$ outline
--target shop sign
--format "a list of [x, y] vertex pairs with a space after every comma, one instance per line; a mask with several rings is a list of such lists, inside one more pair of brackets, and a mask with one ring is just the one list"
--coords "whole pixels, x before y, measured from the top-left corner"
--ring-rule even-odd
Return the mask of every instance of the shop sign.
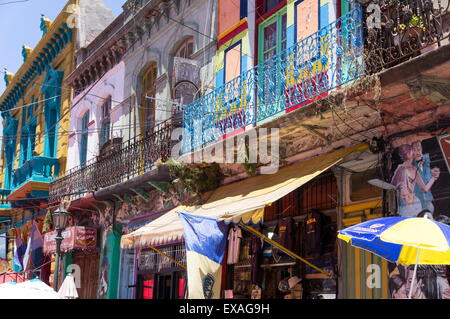
[[[65, 229], [62, 233], [63, 240], [61, 243], [61, 251], [67, 251], [79, 249], [92, 249], [97, 247], [97, 229], [87, 227], [75, 226]], [[44, 245], [43, 250], [45, 254], [54, 253], [56, 252], [56, 243], [55, 239], [57, 235], [57, 231], [55, 231], [44, 234]]]

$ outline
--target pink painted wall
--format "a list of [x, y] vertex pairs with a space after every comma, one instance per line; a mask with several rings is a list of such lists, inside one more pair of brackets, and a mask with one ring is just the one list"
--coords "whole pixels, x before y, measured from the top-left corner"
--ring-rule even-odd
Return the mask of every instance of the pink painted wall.
[[[125, 99], [124, 92], [125, 64], [122, 62], [108, 72], [96, 83], [92, 89], [88, 88], [73, 99], [72, 105], [74, 105], [70, 115], [70, 124], [69, 133], [77, 132], [75, 134], [71, 134], [69, 138], [69, 147], [67, 163], [67, 171], [80, 165], [79, 141], [83, 115], [89, 110], [89, 122], [95, 122], [89, 126], [87, 161], [91, 160], [97, 156], [99, 152], [99, 135], [102, 113], [101, 107], [107, 97], [111, 95], [112, 101], [111, 122], [113, 129], [113, 137], [121, 137], [125, 138], [128, 134], [128, 127], [124, 127], [128, 124], [128, 108], [121, 107], [119, 102], [121, 102]], [[118, 128], [123, 128], [122, 133]], [[83, 95], [87, 92], [90, 92], [85, 96]]]
[[241, 49], [242, 45], [240, 44], [225, 52], [225, 82], [227, 82], [239, 76], [240, 75], [241, 63]]
[[319, 5], [318, 0], [305, 0], [297, 5], [297, 41], [299, 41], [306, 38], [318, 30], [319, 20], [319, 15], [318, 17], [319, 9]]
[[218, 30], [218, 34], [221, 35], [235, 24], [239, 23], [240, 19], [240, 0], [219, 0], [219, 13]]

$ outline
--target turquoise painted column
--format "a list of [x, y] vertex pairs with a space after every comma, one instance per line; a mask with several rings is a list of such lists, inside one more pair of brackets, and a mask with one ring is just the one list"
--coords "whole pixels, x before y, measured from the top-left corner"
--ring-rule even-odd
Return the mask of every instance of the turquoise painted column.
[[118, 285], [120, 265], [120, 244], [122, 233], [122, 224], [116, 224], [114, 230], [109, 232], [108, 237], [108, 241], [107, 245], [110, 247], [109, 252], [110, 268], [108, 281], [109, 281], [107, 296], [107, 299], [117, 299], [118, 295]]
[[113, 229], [102, 229], [101, 239], [102, 238], [100, 259], [99, 276], [97, 298], [100, 299], [117, 299], [118, 289], [118, 284], [120, 260], [120, 243], [122, 232], [122, 225], [115, 225]]

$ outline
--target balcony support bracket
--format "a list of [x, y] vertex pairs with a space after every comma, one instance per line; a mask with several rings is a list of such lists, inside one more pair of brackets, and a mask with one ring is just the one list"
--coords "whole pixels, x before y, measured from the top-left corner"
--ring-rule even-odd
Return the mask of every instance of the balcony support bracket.
[[128, 203], [132, 203], [132, 198], [127, 195], [126, 194], [123, 198], [124, 202]]
[[150, 201], [150, 198], [145, 195], [142, 191], [143, 190], [139, 189], [130, 188], [130, 190], [134, 192], [134, 193], [140, 197], [147, 203]]

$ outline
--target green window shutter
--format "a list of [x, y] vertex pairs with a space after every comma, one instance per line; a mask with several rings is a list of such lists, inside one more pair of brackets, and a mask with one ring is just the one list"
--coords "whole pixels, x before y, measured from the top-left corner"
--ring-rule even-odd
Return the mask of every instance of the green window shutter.
[[80, 165], [83, 166], [86, 164], [87, 158], [88, 135], [89, 114], [89, 111], [87, 111], [83, 117], [82, 120], [82, 130], [80, 142]]

